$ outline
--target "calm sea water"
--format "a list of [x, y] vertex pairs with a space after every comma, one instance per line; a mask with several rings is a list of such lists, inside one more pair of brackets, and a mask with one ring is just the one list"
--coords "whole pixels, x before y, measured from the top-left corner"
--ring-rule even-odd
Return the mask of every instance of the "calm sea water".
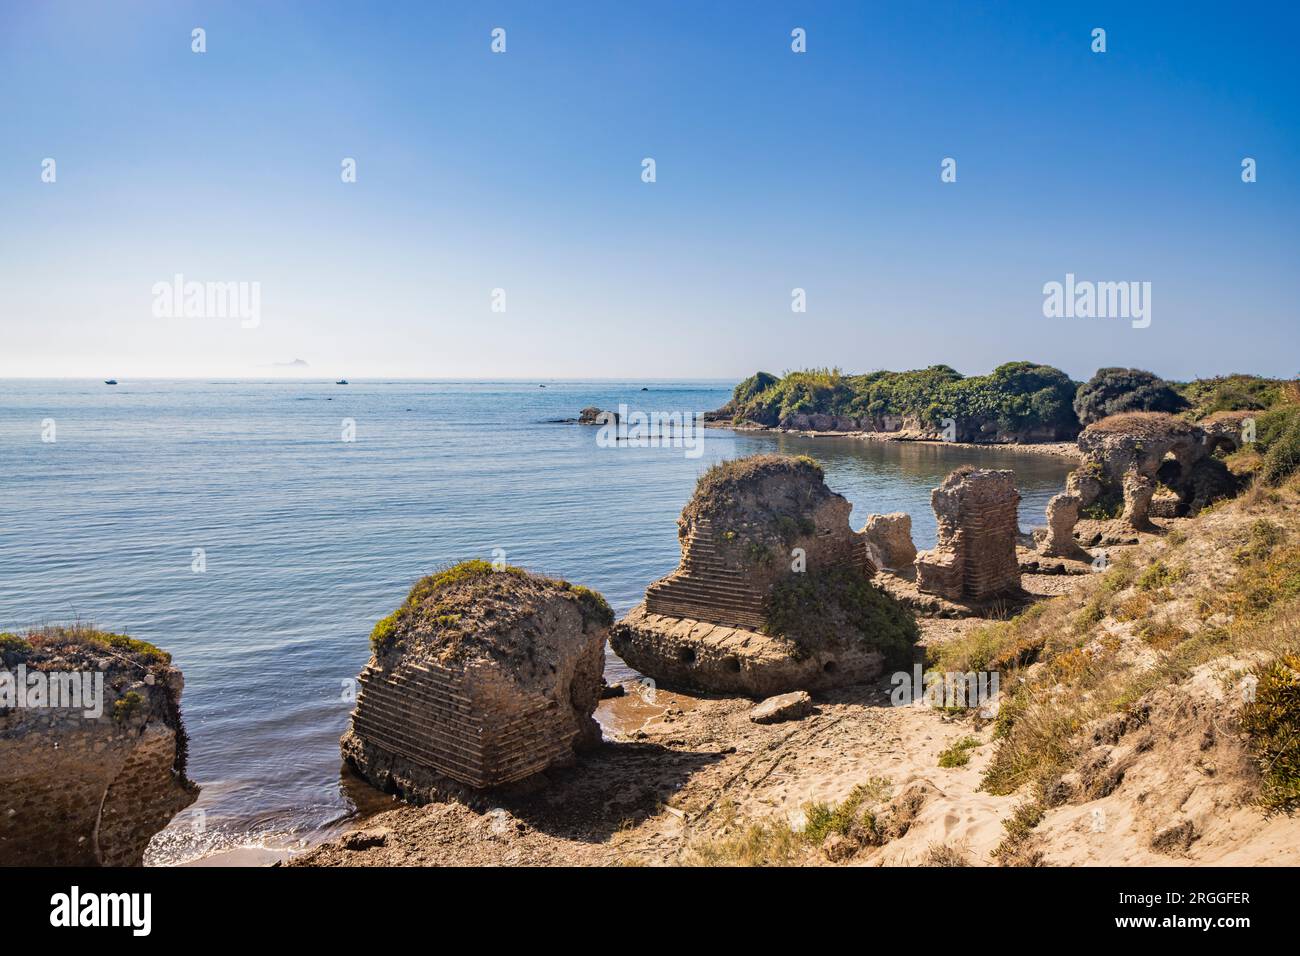
[[[288, 846], [316, 835], [351, 811], [355, 788], [341, 788], [337, 745], [352, 706], [342, 692], [366, 661], [372, 624], [400, 604], [413, 580], [448, 562], [504, 551], [507, 561], [600, 589], [619, 614], [636, 604], [647, 583], [673, 569], [678, 557], [675, 520], [701, 472], [713, 461], [760, 452], [809, 453], [824, 463], [829, 485], [852, 501], [855, 528], [872, 512], [908, 511], [919, 548], [934, 543], [930, 490], [955, 466], [965, 463], [1016, 470], [1024, 525], [1040, 524], [1047, 499], [1062, 488], [1067, 461], [1010, 452], [709, 431], [702, 458], [687, 458], [681, 449], [597, 448], [595, 428], [553, 423], [591, 405], [670, 412], [713, 409], [725, 401], [734, 382], [453, 382], [153, 381], [136, 382], [0, 381], [0, 631], [78, 620], [152, 641], [170, 651], [187, 678], [183, 708], [191, 739], [190, 775], [205, 788], [200, 801], [154, 841], [149, 862], [175, 864], [241, 845]], [[342, 441], [345, 418], [355, 421], [355, 442]], [[205, 551], [206, 571], [194, 573], [195, 548]], [[611, 657], [611, 677], [629, 673]]]

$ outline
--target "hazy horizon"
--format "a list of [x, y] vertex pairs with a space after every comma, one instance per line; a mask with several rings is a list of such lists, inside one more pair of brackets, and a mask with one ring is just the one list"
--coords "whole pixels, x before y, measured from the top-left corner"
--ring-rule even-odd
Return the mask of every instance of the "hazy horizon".
[[[345, 3], [241, 5], [145, 2], [122, 8], [61, 2], [0, 7], [0, 124], [0, 283], [5, 291], [0, 378], [241, 378], [297, 375], [271, 365], [301, 357], [319, 377], [483, 379], [722, 379], [832, 365], [853, 372], [947, 364], [971, 375], [1017, 359], [1054, 365], [1083, 380], [1103, 366], [1142, 367], [1176, 380], [1236, 372], [1296, 375], [1294, 272], [1300, 257], [1300, 188], [1291, 167], [1300, 145], [1300, 89], [1293, 48], [1300, 10], [1270, 8], [1267, 31], [1206, 5], [927, 4], [926, 12], [855, 3], [614, 6], [499, 3], [485, 9], [397, 3], [359, 16]], [[1149, 328], [1118, 318], [1045, 318], [1043, 285], [1066, 279], [1151, 284]], [[173, 279], [256, 286], [257, 319], [169, 316], [157, 301]], [[506, 52], [491, 51], [493, 29], [506, 30]], [[1091, 50], [1093, 29], [1106, 29], [1106, 52]], [[1257, 182], [1242, 182], [1243, 159], [1257, 163]], [[794, 289], [805, 290], [807, 312], [791, 312]], [[956, 159], [956, 182], [940, 181], [946, 158]], [[794, 29], [806, 30], [806, 53], [791, 49]], [[655, 159], [655, 182], [643, 182], [643, 159]], [[204, 29], [204, 53], [193, 52], [194, 29]]]

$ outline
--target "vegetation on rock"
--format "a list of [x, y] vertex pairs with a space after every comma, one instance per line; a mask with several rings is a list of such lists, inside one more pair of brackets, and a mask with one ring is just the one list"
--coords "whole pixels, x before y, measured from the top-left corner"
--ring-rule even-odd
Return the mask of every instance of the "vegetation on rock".
[[407, 637], [416, 637], [443, 645], [452, 654], [462, 642], [471, 641], [479, 631], [503, 630], [530, 612], [529, 599], [555, 593], [573, 601], [581, 612], [584, 625], [607, 627], [614, 622], [612, 609], [599, 592], [561, 580], [544, 577], [513, 566], [497, 567], [487, 561], [476, 559], [458, 563], [417, 581], [400, 607], [377, 623], [371, 633], [371, 648], [378, 654]]
[[867, 642], [882, 653], [890, 665], [900, 665], [910, 660], [911, 650], [920, 636], [913, 612], [852, 568], [837, 567], [788, 575], [775, 585], [765, 604], [766, 623], [764, 632], [787, 637], [801, 647], [837, 634], [846, 639]]
[[1061, 370], [1024, 361], [1003, 364], [988, 375], [965, 377], [945, 364], [906, 372], [881, 371], [849, 376], [836, 369], [819, 369], [791, 372], [779, 379], [762, 372], [738, 385], [731, 405], [735, 420], [775, 426], [798, 414], [823, 414], [880, 422], [888, 416], [913, 419], [924, 427], [939, 428], [946, 417], [973, 428], [992, 426], [1006, 432], [1051, 429], [1068, 436], [1078, 429], [1071, 406], [1076, 386]]

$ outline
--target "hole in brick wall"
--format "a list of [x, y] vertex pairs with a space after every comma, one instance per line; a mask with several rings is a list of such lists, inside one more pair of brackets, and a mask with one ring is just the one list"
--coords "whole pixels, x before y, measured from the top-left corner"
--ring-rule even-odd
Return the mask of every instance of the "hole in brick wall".
[[678, 653], [678, 658], [681, 663], [691, 665], [695, 663], [696, 659], [695, 651], [691, 648], [682, 648]]
[[835, 661], [831, 660], [826, 662], [823, 666], [823, 671], [828, 674], [833, 673], [837, 670], [837, 665]]
[[738, 673], [741, 669], [741, 665], [739, 659], [735, 657], [728, 657], [725, 662], [725, 667], [729, 672]]

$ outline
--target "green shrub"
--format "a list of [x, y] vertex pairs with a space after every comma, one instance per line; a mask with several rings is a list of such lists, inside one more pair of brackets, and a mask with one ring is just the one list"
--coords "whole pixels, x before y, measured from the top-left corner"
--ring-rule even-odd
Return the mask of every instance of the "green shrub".
[[12, 633], [5, 632], [0, 634], [0, 662], [7, 666], [11, 666], [11, 661], [16, 662], [26, 658], [33, 650], [33, 646], [24, 638]]
[[1115, 414], [1141, 411], [1178, 412], [1187, 407], [1187, 402], [1171, 385], [1151, 372], [1138, 369], [1109, 367], [1099, 369], [1091, 379], [1079, 388], [1072, 406], [1082, 424], [1087, 425]]
[[1289, 654], [1255, 670], [1254, 697], [1242, 707], [1241, 724], [1263, 778], [1261, 802], [1267, 812], [1292, 813], [1300, 807], [1300, 656]]
[[1281, 399], [1283, 381], [1244, 374], [1233, 374], [1198, 380], [1175, 386], [1190, 405], [1192, 417], [1198, 420], [1220, 411], [1243, 411], [1268, 409]]
[[940, 753], [938, 763], [941, 768], [954, 768], [964, 766], [968, 764], [973, 750], [978, 748], [981, 744], [977, 737], [967, 736], [958, 740]]
[[[834, 808], [822, 802], [811, 803], [805, 807], [806, 823], [802, 831], [803, 838], [811, 843], [821, 844], [831, 832], [846, 836], [862, 814], [863, 809], [884, 801], [889, 794], [889, 781], [884, 778], [872, 778], [867, 784], [855, 786], [846, 799]], [[869, 823], [875, 820], [868, 811]]]
[[1294, 473], [1300, 466], [1300, 406], [1288, 405], [1261, 416], [1257, 423], [1257, 450], [1264, 456], [1260, 474], [1262, 480], [1274, 484], [1279, 483]]
[[1163, 561], [1155, 560], [1137, 577], [1136, 586], [1143, 591], [1152, 591], [1171, 586], [1181, 580], [1185, 573], [1185, 569], [1166, 566]]
[[114, 720], [119, 723], [124, 723], [138, 712], [143, 702], [142, 696], [138, 692], [130, 691], [114, 702], [112, 714]]
[[883, 590], [866, 579], [859, 570], [836, 567], [789, 574], [772, 589], [765, 603], [765, 633], [786, 636], [802, 649], [829, 636], [840, 636], [848, 640], [864, 642], [881, 652], [891, 664], [901, 664], [911, 659], [911, 650], [919, 637], [919, 631], [912, 612]]
[[814, 413], [878, 420], [886, 416], [912, 416], [930, 427], [938, 427], [944, 418], [954, 418], [964, 439], [978, 437], [989, 424], [1006, 431], [1053, 429], [1060, 437], [1073, 437], [1079, 428], [1071, 406], [1077, 385], [1061, 370], [1029, 362], [1008, 362], [987, 375], [964, 377], [946, 364], [904, 372], [880, 371], [862, 375], [846, 375], [838, 369], [814, 369], [787, 373], [783, 378], [774, 380], [759, 373], [739, 385], [733, 398], [735, 418], [775, 426], [793, 414]]

